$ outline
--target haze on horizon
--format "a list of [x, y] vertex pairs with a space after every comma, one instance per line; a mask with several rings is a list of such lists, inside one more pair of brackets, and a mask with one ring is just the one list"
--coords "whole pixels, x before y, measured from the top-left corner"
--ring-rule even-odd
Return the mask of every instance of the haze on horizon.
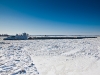
[[0, 0], [0, 34], [12, 34], [21, 33], [25, 32], [30, 34], [33, 35], [100, 35], [100, 0]]

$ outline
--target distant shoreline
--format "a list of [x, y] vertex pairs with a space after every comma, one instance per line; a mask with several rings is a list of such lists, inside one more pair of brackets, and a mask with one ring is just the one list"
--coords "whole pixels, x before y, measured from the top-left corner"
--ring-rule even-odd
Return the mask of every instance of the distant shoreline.
[[[29, 36], [27, 40], [34, 40], [38, 39], [36, 40], [41, 39], [39, 40], [46, 39], [79, 39], [92, 38], [96, 38], [100, 37], [100, 35], [29, 35]], [[5, 36], [0, 36], [1, 37], [7, 37], [12, 35], [7, 35]]]

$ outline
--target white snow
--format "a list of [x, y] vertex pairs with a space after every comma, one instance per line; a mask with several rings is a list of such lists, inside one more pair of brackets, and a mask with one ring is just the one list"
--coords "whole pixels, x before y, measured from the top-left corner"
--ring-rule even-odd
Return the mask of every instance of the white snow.
[[35, 58], [34, 62], [40, 74], [41, 75], [50, 75], [52, 72], [52, 75], [99, 75], [100, 73], [99, 69], [100, 71], [100, 61], [98, 61], [94, 58], [88, 58], [87, 56], [83, 57], [79, 57], [72, 59], [74, 60], [65, 61], [66, 59], [67, 58], [62, 56], [54, 57], [56, 56], [52, 57], [44, 57], [39, 56], [37, 57], [33, 57], [34, 60]]
[[0, 75], [99, 75], [100, 73], [100, 38], [95, 38], [89, 39], [90, 38], [86, 39], [59, 39], [53, 40], [0, 40]]

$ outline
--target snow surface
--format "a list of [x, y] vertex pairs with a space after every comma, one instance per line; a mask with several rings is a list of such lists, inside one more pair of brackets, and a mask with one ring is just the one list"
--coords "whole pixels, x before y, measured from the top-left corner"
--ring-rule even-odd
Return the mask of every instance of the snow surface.
[[90, 38], [86, 39], [64, 39], [40, 40], [0, 40], [0, 75], [99, 75], [100, 73], [100, 38], [93, 38], [89, 39]]

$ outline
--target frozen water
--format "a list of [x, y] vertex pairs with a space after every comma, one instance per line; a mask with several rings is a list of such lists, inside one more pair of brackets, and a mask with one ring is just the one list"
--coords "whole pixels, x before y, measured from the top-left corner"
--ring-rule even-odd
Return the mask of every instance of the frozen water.
[[0, 75], [99, 75], [100, 73], [100, 38], [93, 38], [89, 39], [90, 38], [86, 39], [67, 39], [43, 40], [18, 40], [1, 40], [0, 43]]
[[[28, 46], [28, 43], [23, 42], [19, 41], [4, 41], [6, 42], [2, 44], [0, 44], [1, 45], [0, 54], [0, 75], [6, 75], [4, 74], [9, 75], [18, 75], [22, 74], [29, 75], [38, 75], [38, 72], [35, 66], [34, 64], [33, 66], [33, 61], [32, 61], [30, 56], [24, 49], [25, 46]], [[9, 42], [9, 44], [7, 43]]]

